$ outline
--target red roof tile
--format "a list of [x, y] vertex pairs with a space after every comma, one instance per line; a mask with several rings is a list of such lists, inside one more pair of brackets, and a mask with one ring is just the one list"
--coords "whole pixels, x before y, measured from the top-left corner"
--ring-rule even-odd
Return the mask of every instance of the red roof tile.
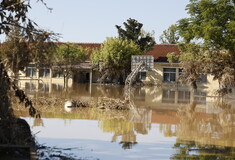
[[73, 43], [76, 44], [85, 48], [91, 49], [95, 49], [100, 48], [101, 44], [99, 43]]
[[169, 53], [174, 52], [177, 54], [180, 54], [180, 52], [177, 45], [175, 44], [157, 44], [159, 45], [154, 45], [153, 49], [147, 52], [145, 55], [150, 55], [154, 56], [154, 60], [157, 61], [161, 61], [163, 59], [165, 60], [166, 59], [166, 55]]
[[[90, 59], [90, 56], [93, 50], [96, 49], [100, 48], [101, 44], [102, 43], [73, 43], [71, 44], [75, 44], [84, 48], [88, 49], [88, 56]], [[58, 45], [66, 44], [66, 42], [57, 42]], [[70, 43], [69, 41], [68, 43]]]
[[[163, 61], [161, 60], [165, 61], [166, 57], [167, 54], [172, 52], [176, 52], [174, 53], [179, 54], [180, 52], [177, 45], [175, 44], [156, 44], [158, 45], [154, 45], [152, 50], [148, 51], [145, 55], [150, 55], [154, 56], [154, 60], [157, 61]], [[92, 50], [95, 49], [99, 48], [101, 47], [101, 43], [74, 43], [72, 44], [76, 44], [85, 48], [88, 48], [89, 50], [89, 54], [91, 54]], [[57, 44], [64, 44], [63, 42], [59, 43]]]
[[[84, 48], [86, 48], [90, 51], [88, 52], [92, 52], [93, 48], [94, 49], [100, 48], [101, 44], [99, 43], [73, 43], [71, 44], [75, 44]], [[58, 45], [66, 44], [66, 42], [57, 42]], [[68, 43], [70, 43], [69, 41]]]

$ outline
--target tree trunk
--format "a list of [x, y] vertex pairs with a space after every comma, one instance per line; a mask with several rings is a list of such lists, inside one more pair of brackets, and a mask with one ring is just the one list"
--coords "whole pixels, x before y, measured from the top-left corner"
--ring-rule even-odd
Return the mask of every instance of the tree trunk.
[[0, 103], [0, 119], [10, 119], [14, 117], [12, 111], [10, 101], [9, 95], [10, 85], [10, 80], [7, 74], [7, 72], [3, 64], [2, 63], [1, 59], [0, 62], [0, 100], [1, 98]]
[[13, 111], [11, 107], [11, 101], [9, 93], [12, 85], [10, 79], [4, 66], [0, 58], [0, 144], [21, 144], [25, 145], [27, 144], [31, 145], [35, 145], [34, 140], [32, 137], [30, 128], [28, 124], [25, 120], [18, 118], [14, 117]]
[[69, 75], [68, 74], [64, 74], [64, 88], [66, 92], [68, 88], [68, 77]]

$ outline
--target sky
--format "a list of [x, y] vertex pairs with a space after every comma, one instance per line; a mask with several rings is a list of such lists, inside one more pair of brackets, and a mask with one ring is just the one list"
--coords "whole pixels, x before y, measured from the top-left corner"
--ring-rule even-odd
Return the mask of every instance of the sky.
[[123, 28], [123, 22], [126, 22], [127, 19], [132, 18], [143, 24], [143, 29], [148, 32], [155, 32], [154, 36], [157, 43], [159, 43], [159, 37], [165, 29], [166, 29], [171, 25], [176, 23], [179, 19], [188, 17], [187, 11], [185, 11], [185, 7], [189, 2], [189, 0], [115, 0], [44, 0], [47, 4], [48, 7], [53, 8], [51, 12], [41, 3], [32, 3], [32, 9], [29, 13], [30, 18], [34, 20], [41, 28], [61, 34], [60, 42], [65, 42], [97, 43], [101, 43], [105, 41], [106, 37], [114, 37], [118, 36], [117, 30], [115, 25], [121, 25]]

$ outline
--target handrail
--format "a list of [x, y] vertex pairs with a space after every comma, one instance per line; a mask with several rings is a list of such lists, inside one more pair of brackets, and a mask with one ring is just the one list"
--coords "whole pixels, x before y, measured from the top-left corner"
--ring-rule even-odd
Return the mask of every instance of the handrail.
[[140, 62], [138, 66], [128, 75], [125, 81], [125, 87], [124, 89], [125, 101], [130, 103], [128, 104], [131, 104], [131, 87], [133, 83], [133, 82], [136, 78], [138, 74], [139, 71], [141, 70], [145, 63], [143, 62], [144, 61]]
[[138, 66], [128, 75], [125, 81], [125, 86], [129, 85], [130, 87], [132, 84], [134, 79], [136, 79], [136, 77], [141, 68], [144, 64], [143, 60], [142, 62], [140, 62]]

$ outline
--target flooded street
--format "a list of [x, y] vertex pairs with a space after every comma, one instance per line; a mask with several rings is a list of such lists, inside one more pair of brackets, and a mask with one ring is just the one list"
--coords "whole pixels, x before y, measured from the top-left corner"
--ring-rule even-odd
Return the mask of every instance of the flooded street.
[[[146, 87], [137, 87], [133, 89], [132, 100], [135, 108], [130, 110], [111, 110], [91, 108], [73, 108], [70, 110], [64, 110], [64, 105], [56, 106], [55, 111], [43, 110], [41, 115], [43, 119], [36, 119], [27, 117], [25, 112], [16, 111], [17, 115], [22, 117], [27, 120], [39, 144], [53, 148], [50, 154], [59, 155], [69, 155], [75, 159], [102, 160], [135, 160], [139, 159], [143, 160], [153, 160], [157, 159], [161, 160], [176, 159], [235, 159], [235, 117], [233, 95], [227, 97], [226, 104], [215, 103], [216, 99], [211, 95], [203, 90], [191, 91], [188, 88]], [[94, 84], [90, 86], [89, 84], [82, 84], [76, 85], [64, 91], [62, 85], [54, 85], [26, 83], [23, 87], [30, 97], [35, 97], [60, 98], [61, 100], [78, 99], [90, 101], [96, 101], [100, 97], [117, 98], [124, 99], [123, 94], [123, 86], [105, 85]], [[44, 154], [41, 159], [45, 158], [48, 155]]]

